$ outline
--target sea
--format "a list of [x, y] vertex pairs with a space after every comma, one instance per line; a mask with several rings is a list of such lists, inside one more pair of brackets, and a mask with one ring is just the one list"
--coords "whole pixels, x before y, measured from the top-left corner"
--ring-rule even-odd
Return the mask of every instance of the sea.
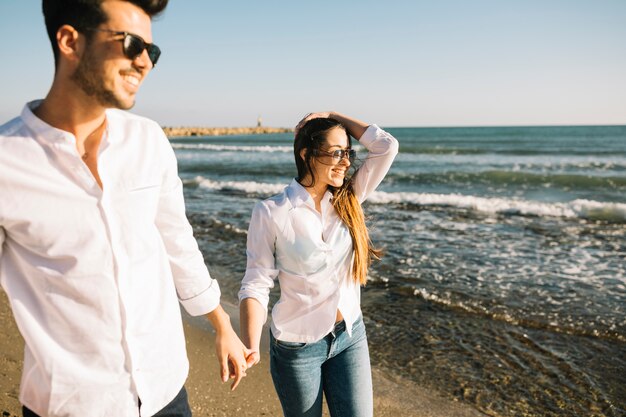
[[[490, 416], [626, 416], [626, 126], [565, 126], [541, 127], [384, 128], [400, 141], [400, 151], [385, 180], [364, 205], [372, 240], [386, 255], [372, 266], [367, 285], [362, 292], [362, 308], [367, 328], [373, 367], [402, 381], [415, 383], [473, 407]], [[220, 281], [224, 301], [235, 304], [246, 262], [245, 247], [250, 214], [255, 202], [281, 192], [296, 174], [292, 145], [293, 134], [177, 138], [171, 140], [179, 162], [188, 215], [212, 275]], [[358, 156], [354, 169], [368, 156], [366, 150], [355, 141]], [[272, 292], [271, 304], [279, 298], [278, 286]]]

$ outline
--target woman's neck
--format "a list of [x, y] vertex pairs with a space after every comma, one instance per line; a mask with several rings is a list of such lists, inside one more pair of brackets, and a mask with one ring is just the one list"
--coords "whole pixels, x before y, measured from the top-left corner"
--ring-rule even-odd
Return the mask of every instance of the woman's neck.
[[315, 204], [316, 210], [321, 213], [321, 201], [325, 194], [328, 189], [328, 185], [318, 182], [312, 186], [305, 186], [304, 184], [310, 183], [310, 180], [306, 180], [300, 182], [312, 198]]

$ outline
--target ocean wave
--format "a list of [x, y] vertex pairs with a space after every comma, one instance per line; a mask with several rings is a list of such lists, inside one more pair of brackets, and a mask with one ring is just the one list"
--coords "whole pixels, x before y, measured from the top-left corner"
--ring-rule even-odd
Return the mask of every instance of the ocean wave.
[[[478, 184], [512, 185], [521, 186], [553, 186], [576, 189], [605, 188], [609, 189], [616, 188], [626, 188], [626, 177], [618, 176], [605, 176], [582, 174], [560, 173], [530, 172], [524, 171], [490, 170], [481, 172], [453, 172], [406, 174], [391, 174], [387, 177], [396, 182], [403, 184]], [[614, 165], [607, 169], [616, 169]]]
[[530, 328], [544, 329], [555, 332], [604, 339], [626, 342], [626, 335], [615, 330], [615, 325], [605, 324], [599, 327], [605, 328], [590, 327], [584, 327], [574, 322], [569, 322], [565, 318], [561, 323], [553, 318], [549, 321], [543, 321], [537, 318], [532, 318], [527, 315], [519, 316], [514, 313], [505, 310], [496, 312], [485, 306], [477, 302], [469, 301], [456, 301], [445, 295], [440, 295], [423, 288], [412, 288], [412, 295], [423, 299], [423, 300], [455, 310], [459, 310], [465, 313], [487, 317], [493, 320], [505, 322], [512, 325]]
[[192, 181], [192, 183], [202, 188], [223, 192], [238, 192], [248, 194], [270, 195], [277, 194], [283, 191], [287, 184], [263, 183], [252, 181], [215, 181], [201, 176], [197, 176]]
[[549, 149], [543, 148], [534, 149], [526, 148], [515, 149], [504, 146], [500, 149], [496, 147], [491, 146], [487, 148], [462, 147], [442, 146], [424, 146], [406, 145], [401, 148], [401, 153], [431, 155], [470, 155], [519, 156], [556, 156], [560, 157], [567, 156], [597, 156], [602, 157], [619, 155], [623, 157], [626, 153], [622, 150], [610, 149], [595, 149], [591, 152], [586, 149], [578, 150], [574, 149], [568, 150], [564, 150], [560, 148]]
[[[599, 220], [617, 223], [626, 223], [626, 204], [594, 201], [581, 199], [560, 203], [553, 203], [496, 197], [482, 197], [458, 194], [441, 194], [406, 192], [394, 192], [374, 191], [367, 201], [373, 204], [410, 204], [425, 207], [450, 207], [471, 210], [484, 213], [544, 217], [580, 218], [590, 220]], [[265, 183], [253, 181], [218, 181], [198, 176], [186, 184], [220, 192], [248, 194], [252, 195], [269, 196], [282, 192], [287, 184], [283, 183]]]
[[210, 150], [218, 152], [280, 152], [284, 153], [293, 152], [293, 146], [274, 146], [266, 145], [254, 146], [232, 145], [223, 145], [200, 143], [196, 143], [192, 144], [188, 143], [172, 143], [172, 147], [175, 149], [188, 150]]
[[218, 234], [223, 237], [225, 233], [226, 234], [243, 235], [247, 235], [247, 230], [240, 228], [235, 225], [229, 223], [215, 218], [210, 218], [207, 220], [203, 219], [197, 222], [200, 223], [201, 221], [204, 226], [219, 232]]
[[414, 204], [420, 206], [436, 206], [462, 208], [481, 212], [497, 214], [510, 214], [543, 217], [581, 218], [591, 220], [601, 220], [619, 223], [626, 223], [626, 204], [601, 202], [581, 199], [562, 203], [550, 203], [506, 198], [488, 197], [481, 197], [457, 194], [439, 194], [404, 192], [395, 192], [391, 193], [379, 191], [372, 193], [368, 201], [375, 204], [404, 203]]

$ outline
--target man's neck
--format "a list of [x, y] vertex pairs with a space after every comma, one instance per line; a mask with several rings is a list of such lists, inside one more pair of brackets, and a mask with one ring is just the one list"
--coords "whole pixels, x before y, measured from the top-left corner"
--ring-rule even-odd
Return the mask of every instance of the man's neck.
[[46, 97], [42, 102], [33, 112], [36, 116], [48, 124], [54, 127], [71, 133], [75, 136], [77, 144], [82, 145], [86, 139], [103, 124], [105, 117], [105, 108], [97, 103], [90, 97], [86, 97], [82, 91], [73, 91], [66, 89], [61, 92], [54, 84], [50, 91]]
[[98, 153], [100, 145], [106, 126], [106, 119], [105, 108], [99, 105], [80, 91], [73, 91], [69, 89], [60, 93], [58, 88], [52, 88], [47, 96], [37, 108], [33, 109], [33, 113], [42, 120], [52, 126], [71, 133], [75, 136], [75, 141], [76, 152], [92, 173], [101, 190], [103, 186], [98, 170]]

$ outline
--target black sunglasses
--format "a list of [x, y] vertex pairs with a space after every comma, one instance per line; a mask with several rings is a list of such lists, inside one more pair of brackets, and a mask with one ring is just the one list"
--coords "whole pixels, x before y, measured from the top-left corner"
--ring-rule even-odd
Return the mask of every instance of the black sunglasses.
[[153, 67], [155, 66], [160, 56], [161, 52], [160, 48], [154, 44], [145, 42], [140, 36], [124, 31], [116, 31], [105, 29], [89, 29], [93, 31], [105, 32], [124, 37], [120, 39], [123, 43], [123, 52], [126, 57], [132, 60], [136, 59], [140, 55], [146, 50]]
[[346, 157], [351, 163], [355, 161], [356, 155], [356, 151], [352, 149], [338, 149], [330, 152], [317, 149], [312, 153], [316, 156], [320, 156], [320, 154], [325, 154], [323, 155], [331, 156], [336, 163], [337, 163]]

